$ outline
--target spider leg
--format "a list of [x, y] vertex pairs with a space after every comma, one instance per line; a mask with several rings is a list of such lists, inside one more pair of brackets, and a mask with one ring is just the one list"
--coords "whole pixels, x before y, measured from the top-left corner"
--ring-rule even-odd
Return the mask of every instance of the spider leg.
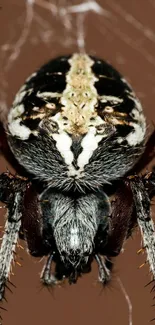
[[110, 278], [110, 271], [106, 265], [105, 260], [104, 262], [104, 257], [98, 254], [96, 254], [95, 257], [96, 260], [98, 265], [99, 271], [99, 282], [102, 282], [100, 283], [105, 284], [109, 282]]
[[6, 283], [9, 278], [10, 273], [11, 269], [11, 265], [14, 258], [14, 253], [18, 238], [19, 232], [21, 226], [21, 222], [22, 212], [21, 212], [23, 192], [25, 186], [24, 182], [22, 182], [20, 178], [18, 179], [14, 178], [11, 174], [7, 173], [3, 173], [0, 177], [0, 200], [6, 203], [8, 211], [7, 214], [7, 219], [5, 224], [4, 233], [0, 250], [0, 301], [4, 298]]
[[112, 210], [110, 221], [110, 228], [108, 237], [108, 241], [105, 247], [105, 253], [108, 257], [117, 256], [120, 252], [126, 239], [131, 235], [134, 228], [138, 224], [140, 228], [143, 240], [143, 246], [146, 250], [151, 271], [155, 280], [155, 232], [154, 223], [151, 217], [150, 204], [151, 206], [151, 200], [155, 194], [155, 170], [142, 176], [132, 176], [128, 177], [120, 182], [120, 185], [116, 192], [114, 197], [111, 202]]
[[58, 284], [59, 281], [57, 279], [52, 273], [51, 271], [51, 267], [53, 259], [53, 254], [52, 254], [47, 258], [47, 262], [45, 264], [41, 273], [41, 277], [40, 278], [43, 284], [48, 286], [52, 286], [53, 285]]
[[[155, 278], [155, 230], [154, 223], [151, 216], [150, 205], [150, 196], [153, 196], [152, 187], [153, 185], [154, 173], [149, 173], [149, 174], [142, 177], [135, 176], [133, 177], [129, 177], [130, 185], [133, 193], [133, 197], [135, 205], [136, 211], [137, 220], [141, 233], [143, 241], [143, 246], [145, 247], [151, 272], [152, 272], [154, 280]], [[154, 193], [155, 191], [155, 186], [154, 188]], [[147, 188], [146, 186], [147, 183]]]
[[6, 222], [4, 231], [4, 235], [2, 239], [2, 242], [0, 252], [0, 300], [2, 300], [4, 295], [5, 287], [6, 282], [10, 275], [11, 263], [12, 262], [14, 253], [18, 238], [18, 236], [21, 224], [21, 193], [17, 193], [15, 194], [14, 203], [11, 210], [9, 209]]

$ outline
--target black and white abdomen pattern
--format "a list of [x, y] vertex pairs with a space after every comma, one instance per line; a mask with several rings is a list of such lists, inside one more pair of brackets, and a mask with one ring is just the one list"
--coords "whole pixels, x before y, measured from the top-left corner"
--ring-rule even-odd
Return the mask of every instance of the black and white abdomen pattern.
[[124, 175], [132, 166], [143, 150], [146, 127], [141, 105], [131, 88], [126, 81], [112, 66], [100, 59], [84, 54], [74, 54], [70, 56], [60, 57], [51, 61], [31, 76], [25, 83], [17, 94], [8, 118], [8, 137], [11, 148], [20, 163], [37, 178], [48, 181], [55, 186], [67, 188], [76, 185], [81, 191], [83, 187], [96, 187]]

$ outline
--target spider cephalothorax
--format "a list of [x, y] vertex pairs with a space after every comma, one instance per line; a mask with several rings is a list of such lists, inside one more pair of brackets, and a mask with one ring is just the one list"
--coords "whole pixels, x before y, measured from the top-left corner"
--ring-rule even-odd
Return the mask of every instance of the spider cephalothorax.
[[[76, 282], [79, 275], [91, 269], [91, 263], [95, 257], [99, 267], [99, 279], [103, 284], [110, 280], [111, 261], [112, 256], [118, 255], [125, 241], [130, 235], [137, 222], [141, 229], [151, 268], [154, 277], [155, 241], [154, 226], [150, 216], [150, 201], [155, 193], [154, 172], [140, 177], [136, 176], [129, 177], [129, 171], [135, 167], [137, 172], [151, 160], [154, 154], [154, 133], [145, 147], [146, 124], [141, 105], [128, 83], [113, 67], [104, 61], [85, 54], [76, 54], [68, 56], [56, 58], [45, 65], [28, 79], [19, 91], [8, 116], [8, 121], [5, 126], [9, 146], [16, 160], [23, 168], [22, 177], [12, 175], [8, 173], [2, 174], [0, 180], [0, 200], [8, 204], [8, 219], [0, 253], [0, 287], [1, 299], [4, 294], [5, 283], [8, 277], [15, 243], [22, 232], [30, 253], [35, 256], [49, 256], [41, 276], [43, 282], [49, 285], [55, 284], [64, 278], [68, 278], [70, 282]], [[51, 261], [55, 261], [55, 275], [51, 271]], [[146, 152], [147, 158], [143, 156]]]

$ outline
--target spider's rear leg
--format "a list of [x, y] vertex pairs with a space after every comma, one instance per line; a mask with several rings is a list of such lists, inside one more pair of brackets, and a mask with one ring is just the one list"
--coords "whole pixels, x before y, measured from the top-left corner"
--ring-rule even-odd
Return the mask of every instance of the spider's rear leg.
[[155, 232], [154, 223], [151, 217], [150, 204], [151, 199], [155, 194], [155, 173], [153, 172], [149, 173], [142, 177], [137, 176], [129, 177], [129, 180], [131, 188], [133, 193], [133, 197], [135, 205], [137, 221], [138, 225], [139, 225], [143, 241], [143, 246], [145, 247], [149, 264], [154, 280], [155, 278]]

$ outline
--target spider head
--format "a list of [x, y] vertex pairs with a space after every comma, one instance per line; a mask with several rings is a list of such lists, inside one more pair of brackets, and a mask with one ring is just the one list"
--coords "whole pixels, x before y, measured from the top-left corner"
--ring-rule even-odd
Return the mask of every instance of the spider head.
[[108, 198], [104, 192], [100, 193], [81, 194], [77, 193], [67, 194], [60, 192], [56, 192], [49, 188], [42, 196], [43, 201], [48, 201], [48, 206], [42, 208], [43, 215], [51, 226], [57, 249], [60, 255], [60, 257], [65, 267], [69, 267], [78, 268], [87, 264], [89, 257], [93, 254], [94, 248], [94, 239], [100, 223], [104, 223], [106, 229], [108, 222], [108, 217], [110, 213], [110, 206]]

